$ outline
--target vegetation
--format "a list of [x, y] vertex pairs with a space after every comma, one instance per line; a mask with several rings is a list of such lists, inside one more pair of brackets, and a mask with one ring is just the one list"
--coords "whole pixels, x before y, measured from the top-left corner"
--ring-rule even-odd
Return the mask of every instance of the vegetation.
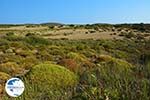
[[[24, 36], [10, 33], [0, 37], [0, 99], [5, 100], [149, 100], [150, 98], [150, 40], [145, 38], [139, 39], [138, 38], [136, 33], [130, 31], [128, 32], [124, 32], [121, 37], [125, 37], [121, 39], [94, 39], [75, 40], [65, 39], [48, 39], [41, 37], [44, 35], [38, 35], [30, 33]], [[19, 77], [24, 81], [25, 85], [25, 91], [20, 97], [16, 98], [11, 98], [3, 91], [5, 82], [9, 77]], [[100, 29], [107, 31], [110, 30], [116, 31], [115, 28], [120, 29], [121, 26], [123, 31], [126, 26], [122, 26], [104, 25], [95, 24], [93, 25], [82, 25], [70, 26], [73, 27], [77, 27], [89, 29], [93, 28], [96, 33]]]
[[71, 72], [65, 68], [61, 66], [53, 64], [41, 64], [32, 68], [30, 72], [25, 77], [26, 90], [23, 96], [25, 97], [23, 98], [35, 100], [40, 99], [42, 100], [43, 99], [62, 99], [62, 98], [67, 99], [71, 98], [72, 93], [71, 92], [71, 88], [73, 91], [73, 89], [77, 83], [77, 76], [72, 72]]

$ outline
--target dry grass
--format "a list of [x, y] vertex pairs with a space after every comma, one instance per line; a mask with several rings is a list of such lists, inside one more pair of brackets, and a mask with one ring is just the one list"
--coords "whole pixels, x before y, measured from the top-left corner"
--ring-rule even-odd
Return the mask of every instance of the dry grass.
[[[71, 28], [57, 28], [57, 29], [55, 28], [51, 29], [47, 26], [36, 26], [32, 27], [22, 26], [11, 26], [13, 27], [4, 28], [0, 28], [0, 35], [4, 35], [2, 34], [12, 32], [18, 35], [25, 35], [29, 33], [33, 33], [37, 35], [40, 35], [45, 38], [56, 39], [69, 39], [73, 40], [82, 39], [97, 39], [95, 40], [100, 39], [120, 39], [124, 38], [118, 35], [122, 32], [130, 31], [134, 31], [135, 30], [125, 29], [120, 29], [120, 31], [116, 30], [114, 31], [105, 29], [107, 30], [104, 31], [100, 29], [99, 30], [95, 30], [91, 27], [90, 29], [80, 28], [73, 29]], [[150, 34], [148, 33], [140, 33], [140, 34]], [[150, 38], [150, 36], [146, 36], [145, 38]], [[139, 34], [139, 33], [140, 32], [134, 32], [137, 34]], [[100, 30], [102, 31], [99, 31]]]

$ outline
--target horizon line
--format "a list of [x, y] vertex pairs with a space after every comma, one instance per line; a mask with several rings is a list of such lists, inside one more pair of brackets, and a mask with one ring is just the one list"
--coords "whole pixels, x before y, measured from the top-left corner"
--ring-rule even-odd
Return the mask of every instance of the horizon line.
[[96, 24], [109, 24], [113, 25], [118, 24], [150, 24], [150, 22], [125, 22], [113, 23], [109, 23], [105, 22], [107, 23], [103, 22], [91, 23], [72, 23], [58, 22], [36, 22], [38, 23], [32, 22], [28, 22], [30, 23], [0, 23], [0, 25], [26, 25], [27, 24], [28, 25], [33, 24], [37, 25], [36, 24], [38, 25], [43, 24], [56, 24], [69, 25], [73, 24], [74, 25], [84, 25], [91, 24], [89, 25]]

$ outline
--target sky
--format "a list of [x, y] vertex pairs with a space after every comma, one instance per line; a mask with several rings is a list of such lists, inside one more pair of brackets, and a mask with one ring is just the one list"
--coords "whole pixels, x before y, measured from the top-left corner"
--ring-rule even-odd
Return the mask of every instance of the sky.
[[150, 0], [0, 0], [0, 23], [3, 24], [12, 24], [35, 23], [56, 22], [70, 24], [80, 24], [101, 23], [150, 23]]

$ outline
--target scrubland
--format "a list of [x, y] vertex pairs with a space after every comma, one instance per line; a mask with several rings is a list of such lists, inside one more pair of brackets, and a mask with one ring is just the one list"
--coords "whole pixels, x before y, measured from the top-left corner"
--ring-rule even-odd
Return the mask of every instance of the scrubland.
[[[0, 25], [0, 98], [3, 100], [150, 100], [150, 32], [149, 25], [141, 24], [129, 25], [131, 24], [115, 25], [104, 24], [84, 25], [53, 25], [44, 24], [40, 25]], [[25, 91], [20, 97], [16, 98], [12, 98], [7, 95], [4, 89], [5, 83], [10, 77], [18, 77], [22, 79], [25, 84]]]

